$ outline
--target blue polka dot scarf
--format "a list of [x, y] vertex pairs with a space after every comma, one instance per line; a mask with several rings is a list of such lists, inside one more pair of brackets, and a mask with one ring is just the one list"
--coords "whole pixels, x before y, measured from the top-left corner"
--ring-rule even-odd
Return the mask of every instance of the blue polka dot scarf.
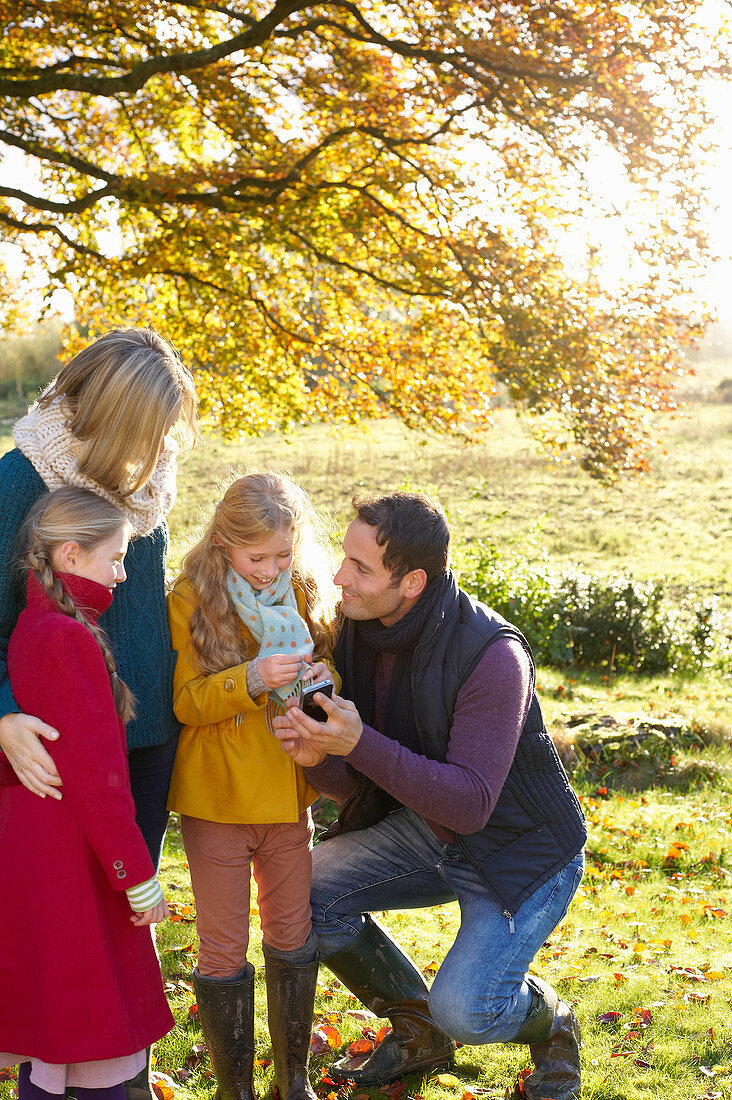
[[[258, 656], [265, 657], [281, 653], [296, 654], [302, 657], [312, 655], [313, 643], [306, 625], [298, 612], [290, 569], [281, 572], [270, 587], [260, 591], [256, 590], [231, 567], [227, 575], [227, 588], [238, 616], [260, 646]], [[270, 695], [277, 695], [283, 702], [298, 689], [301, 676], [292, 683], [279, 688], [269, 689]]]

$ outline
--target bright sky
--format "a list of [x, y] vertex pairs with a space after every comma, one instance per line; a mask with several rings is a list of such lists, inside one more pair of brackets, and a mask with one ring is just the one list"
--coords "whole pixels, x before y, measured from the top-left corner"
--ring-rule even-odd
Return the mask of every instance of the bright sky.
[[719, 148], [711, 163], [707, 167], [707, 177], [712, 205], [709, 216], [712, 243], [722, 258], [714, 266], [710, 273], [707, 294], [710, 302], [717, 310], [721, 320], [732, 326], [732, 189], [729, 184], [732, 179], [732, 84], [728, 82], [714, 86], [709, 93], [709, 103], [717, 118], [716, 138]]

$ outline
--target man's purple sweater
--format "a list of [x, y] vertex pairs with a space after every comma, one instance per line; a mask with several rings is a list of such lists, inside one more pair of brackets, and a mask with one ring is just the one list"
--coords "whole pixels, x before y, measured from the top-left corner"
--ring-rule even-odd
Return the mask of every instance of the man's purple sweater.
[[[452, 833], [468, 834], [480, 830], [489, 819], [510, 769], [530, 705], [534, 686], [531, 664], [520, 642], [502, 638], [490, 645], [458, 694], [444, 763], [413, 752], [365, 724], [356, 747], [346, 757], [328, 756], [320, 766], [304, 769], [314, 788], [341, 803], [353, 792], [354, 783], [345, 763], [367, 776], [404, 805], [421, 814], [439, 838], [450, 842]], [[396, 654], [378, 655], [375, 678], [375, 725], [383, 727]]]

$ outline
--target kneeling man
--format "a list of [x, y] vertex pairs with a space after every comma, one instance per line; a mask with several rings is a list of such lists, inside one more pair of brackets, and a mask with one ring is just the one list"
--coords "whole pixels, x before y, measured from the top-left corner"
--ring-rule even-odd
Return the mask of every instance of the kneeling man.
[[[451, 1063], [455, 1040], [470, 1045], [506, 1042], [528, 1044], [535, 1068], [522, 1086], [528, 1099], [574, 1100], [580, 1093], [580, 1027], [573, 1012], [548, 983], [527, 972], [533, 957], [564, 916], [581, 879], [586, 829], [582, 812], [546, 729], [534, 688], [535, 671], [531, 652], [520, 631], [460, 589], [449, 567], [450, 531], [442, 509], [421, 495], [400, 492], [354, 504], [356, 514], [343, 539], [344, 560], [334, 580], [342, 589], [342, 622], [335, 654], [345, 697], [316, 695], [328, 719], [319, 724], [295, 706], [274, 723], [284, 749], [306, 768], [309, 782], [342, 805], [340, 817], [313, 851], [312, 921], [324, 963], [379, 1017], [389, 1017], [393, 1030], [366, 1061], [342, 1059], [330, 1074], [366, 1086], [385, 1084], [413, 1071], [425, 1072]], [[429, 990], [417, 968], [369, 913], [442, 904], [456, 900], [460, 903], [460, 929]]]

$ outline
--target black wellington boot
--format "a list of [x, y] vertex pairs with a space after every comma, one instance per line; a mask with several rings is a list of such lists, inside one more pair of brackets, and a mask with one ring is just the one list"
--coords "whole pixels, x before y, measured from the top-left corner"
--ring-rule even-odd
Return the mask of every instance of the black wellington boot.
[[151, 1047], [146, 1048], [146, 1064], [135, 1077], [123, 1083], [126, 1100], [153, 1100], [152, 1095], [152, 1091], [149, 1078], [150, 1070]]
[[426, 1073], [452, 1064], [456, 1044], [433, 1022], [428, 1005], [428, 988], [420, 972], [380, 925], [367, 916], [364, 928], [350, 945], [322, 961], [377, 1017], [390, 1019], [392, 1030], [368, 1057], [341, 1058], [329, 1069], [330, 1076], [336, 1083], [350, 1078], [360, 1086], [380, 1086], [397, 1080], [410, 1073]]
[[276, 1085], [280, 1100], [317, 1100], [309, 1082], [308, 1071], [316, 982], [319, 964], [317, 959], [309, 963], [299, 965], [273, 956], [263, 944], [268, 1008], [268, 1023], [272, 1045]]
[[580, 1056], [581, 1032], [579, 1021], [572, 1010], [549, 984], [533, 975], [526, 978], [532, 992], [532, 1004], [526, 1019], [513, 1043], [528, 1043], [535, 1069], [515, 1090], [515, 1097], [522, 1097], [526, 1100], [579, 1100], [581, 1084]]
[[192, 979], [198, 1010], [198, 1016], [217, 1082], [217, 1100], [255, 1100], [252, 1080], [254, 1057], [254, 967], [248, 962], [239, 975], [230, 981], [207, 978], [194, 969]]

